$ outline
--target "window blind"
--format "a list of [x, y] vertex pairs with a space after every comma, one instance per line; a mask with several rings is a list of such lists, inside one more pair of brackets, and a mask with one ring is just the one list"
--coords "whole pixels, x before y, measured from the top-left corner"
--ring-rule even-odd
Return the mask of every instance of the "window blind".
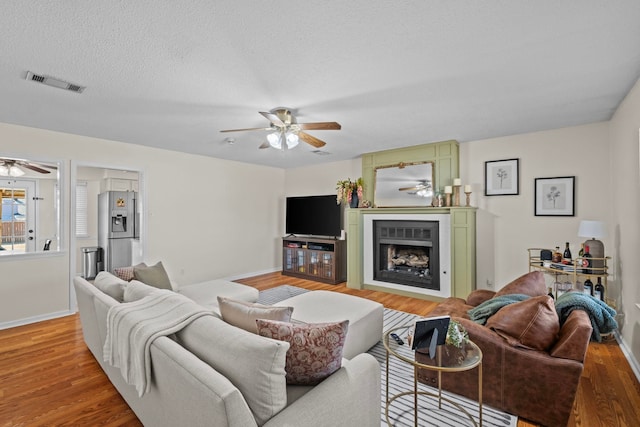
[[76, 187], [76, 228], [75, 233], [77, 237], [84, 237], [88, 236], [88, 199], [87, 182], [77, 182]]

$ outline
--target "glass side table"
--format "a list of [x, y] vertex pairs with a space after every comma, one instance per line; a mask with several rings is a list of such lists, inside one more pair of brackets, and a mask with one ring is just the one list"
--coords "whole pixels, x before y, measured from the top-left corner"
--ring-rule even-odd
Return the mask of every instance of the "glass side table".
[[[416, 361], [414, 352], [412, 351], [405, 338], [413, 325], [405, 325], [388, 330], [384, 333], [383, 342], [386, 352], [386, 398], [385, 417], [388, 425], [392, 425], [389, 416], [389, 406], [397, 399], [403, 396], [414, 395], [414, 425], [418, 427], [418, 395], [424, 395], [438, 398], [438, 408], [442, 410], [442, 401], [445, 401], [458, 409], [468, 416], [474, 426], [482, 426], [482, 352], [479, 347], [470, 341], [464, 345], [464, 357], [443, 357], [443, 346], [438, 346], [436, 356], [432, 364], [424, 364]], [[454, 373], [470, 370], [478, 366], [478, 424], [470, 413], [458, 403], [442, 396], [441, 375], [448, 372]], [[413, 367], [413, 390], [405, 391], [389, 397], [389, 357], [395, 357]], [[438, 393], [418, 390], [418, 369], [424, 369], [436, 371], [438, 375]], [[389, 335], [394, 332], [403, 338], [405, 345], [399, 345]]]

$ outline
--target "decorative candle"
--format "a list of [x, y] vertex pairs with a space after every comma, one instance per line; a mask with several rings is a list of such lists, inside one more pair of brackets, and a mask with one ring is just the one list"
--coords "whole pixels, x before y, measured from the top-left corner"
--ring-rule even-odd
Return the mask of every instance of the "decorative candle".
[[461, 179], [459, 178], [454, 178], [453, 181], [453, 185], [456, 186], [461, 186]]
[[451, 194], [452, 192], [452, 186], [445, 186], [444, 192], [446, 193], [444, 194]]
[[471, 190], [471, 185], [468, 184], [464, 186], [464, 191], [465, 193], [469, 193], [473, 190]]

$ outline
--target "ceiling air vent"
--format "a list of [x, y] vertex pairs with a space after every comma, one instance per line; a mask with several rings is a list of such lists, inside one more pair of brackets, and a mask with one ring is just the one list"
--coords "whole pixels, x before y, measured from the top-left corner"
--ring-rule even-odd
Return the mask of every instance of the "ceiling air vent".
[[40, 83], [54, 87], [78, 93], [82, 93], [86, 87], [64, 81], [50, 76], [40, 75], [33, 73], [29, 71], [26, 76], [26, 80]]
[[320, 150], [313, 150], [312, 153], [321, 156], [326, 155], [330, 155], [331, 153], [326, 151]]

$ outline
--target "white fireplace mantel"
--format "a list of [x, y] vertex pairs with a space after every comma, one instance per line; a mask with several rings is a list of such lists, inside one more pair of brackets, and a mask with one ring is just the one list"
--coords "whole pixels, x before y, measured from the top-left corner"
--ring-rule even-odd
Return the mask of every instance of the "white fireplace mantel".
[[[450, 296], [465, 298], [475, 287], [476, 249], [475, 244], [475, 220], [476, 208], [468, 207], [452, 207], [448, 208], [385, 208], [347, 209], [347, 286], [351, 288], [375, 290], [438, 301]], [[449, 231], [449, 236], [445, 239], [441, 238], [441, 242], [448, 242], [450, 247], [446, 249], [441, 248], [441, 257], [443, 250], [448, 250], [450, 264], [446, 269], [450, 285], [447, 291], [431, 292], [412, 287], [379, 282], [373, 280], [372, 256], [367, 255], [373, 251], [370, 233], [366, 230], [371, 229], [373, 220], [394, 218], [429, 220], [446, 218], [440, 227], [441, 233]]]

